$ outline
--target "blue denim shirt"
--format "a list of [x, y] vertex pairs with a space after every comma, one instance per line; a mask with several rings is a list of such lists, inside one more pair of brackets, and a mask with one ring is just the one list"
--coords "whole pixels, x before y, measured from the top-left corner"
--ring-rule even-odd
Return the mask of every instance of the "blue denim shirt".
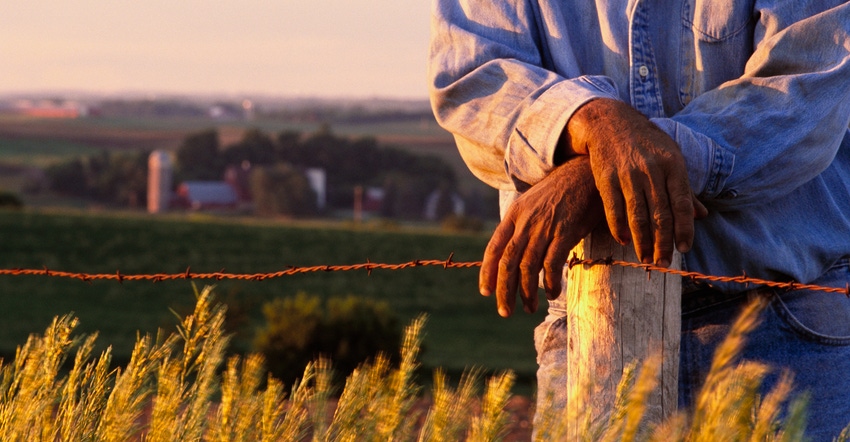
[[711, 211], [708, 218], [696, 221], [695, 247], [683, 258], [687, 269], [715, 275], [747, 275], [777, 280], [812, 281], [850, 251], [850, 3], [828, 0], [434, 0], [432, 15], [432, 34], [429, 58], [429, 85], [433, 109], [440, 124], [454, 134], [461, 155], [476, 176], [501, 191], [503, 208], [522, 191], [540, 181], [553, 167], [553, 155], [561, 130], [577, 107], [596, 97], [616, 98], [629, 103], [671, 136], [683, 151], [692, 189]]

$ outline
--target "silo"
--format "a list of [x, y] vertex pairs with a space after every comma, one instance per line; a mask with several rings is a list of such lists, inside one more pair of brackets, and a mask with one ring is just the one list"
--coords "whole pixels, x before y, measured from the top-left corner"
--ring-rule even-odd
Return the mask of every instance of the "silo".
[[309, 168], [304, 172], [312, 189], [316, 194], [317, 202], [317, 208], [322, 211], [326, 205], [326, 173], [324, 169], [320, 168]]
[[170, 157], [168, 153], [162, 150], [156, 150], [150, 154], [148, 164], [148, 184], [147, 205], [149, 213], [160, 213], [168, 210], [171, 196], [172, 178], [173, 170]]

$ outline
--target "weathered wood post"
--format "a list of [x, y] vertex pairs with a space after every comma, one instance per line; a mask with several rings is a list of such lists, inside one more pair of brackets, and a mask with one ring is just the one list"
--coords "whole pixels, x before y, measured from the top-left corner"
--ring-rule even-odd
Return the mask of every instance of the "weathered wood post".
[[[568, 397], [578, 389], [586, 388], [587, 380], [594, 382], [589, 404], [593, 409], [595, 415], [607, 418], [614, 403], [616, 391], [624, 366], [636, 360], [641, 361], [651, 355], [661, 352], [662, 362], [659, 387], [650, 399], [647, 414], [653, 422], [658, 422], [676, 410], [681, 313], [681, 277], [658, 272], [651, 273], [651, 277], [642, 269], [610, 265], [586, 265], [578, 264], [568, 271], [567, 285], [568, 367], [567, 385]], [[611, 257], [616, 260], [638, 262], [632, 245], [624, 247], [617, 244], [605, 228], [594, 231], [573, 250], [579, 258], [600, 259]], [[680, 268], [680, 255], [675, 253], [671, 267]]]

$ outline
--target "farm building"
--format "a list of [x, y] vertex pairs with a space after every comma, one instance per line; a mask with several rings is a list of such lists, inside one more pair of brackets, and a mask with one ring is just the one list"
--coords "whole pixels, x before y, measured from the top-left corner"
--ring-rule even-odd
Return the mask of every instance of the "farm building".
[[185, 181], [178, 187], [176, 197], [173, 205], [179, 207], [184, 207], [193, 210], [224, 209], [236, 209], [240, 201], [236, 191], [231, 184], [223, 181]]

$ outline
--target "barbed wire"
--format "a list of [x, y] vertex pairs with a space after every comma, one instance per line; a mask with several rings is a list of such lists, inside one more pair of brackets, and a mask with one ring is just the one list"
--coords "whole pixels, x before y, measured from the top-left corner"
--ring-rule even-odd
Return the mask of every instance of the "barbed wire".
[[[416, 260], [398, 264], [374, 263], [367, 259], [365, 263], [345, 265], [289, 266], [285, 270], [263, 273], [228, 273], [223, 269], [217, 272], [192, 272], [190, 267], [180, 273], [126, 274], [117, 271], [113, 273], [88, 273], [51, 270], [46, 267], [39, 269], [0, 269], [0, 276], [43, 276], [76, 279], [86, 282], [101, 280], [113, 280], [118, 282], [143, 280], [155, 282], [174, 280], [210, 279], [219, 280], [239, 280], [260, 281], [298, 274], [317, 272], [332, 272], [366, 270], [368, 276], [374, 270], [400, 270], [415, 267], [440, 266], [445, 269], [454, 268], [470, 268], [482, 266], [482, 261], [460, 262], [453, 262], [453, 252], [446, 260]], [[610, 257], [599, 259], [581, 259], [574, 254], [566, 264], [571, 268], [577, 265], [595, 266], [600, 265], [612, 265], [645, 270], [649, 279], [652, 272], [677, 275], [699, 281], [712, 282], [738, 283], [747, 286], [751, 284], [789, 290], [808, 290], [843, 294], [850, 298], [850, 282], [844, 287], [828, 287], [791, 281], [787, 282], [773, 281], [750, 277], [744, 273], [738, 276], [722, 276], [706, 275], [701, 273], [660, 267], [654, 265], [615, 260]]]

